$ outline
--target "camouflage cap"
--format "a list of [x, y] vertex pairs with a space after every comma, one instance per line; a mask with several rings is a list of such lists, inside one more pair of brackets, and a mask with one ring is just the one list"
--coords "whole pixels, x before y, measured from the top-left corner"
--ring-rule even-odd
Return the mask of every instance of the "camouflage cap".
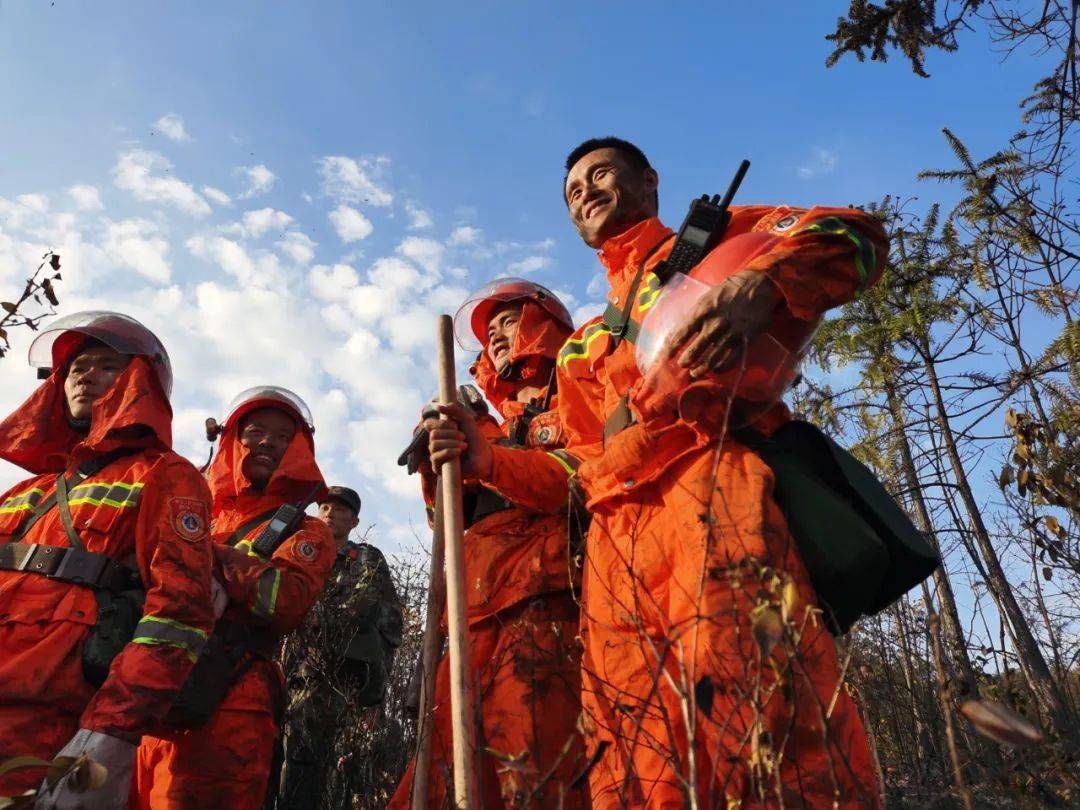
[[358, 493], [354, 490], [350, 488], [342, 486], [330, 486], [326, 495], [320, 500], [320, 504], [328, 501], [335, 500], [343, 504], [359, 515], [361, 507], [361, 499]]

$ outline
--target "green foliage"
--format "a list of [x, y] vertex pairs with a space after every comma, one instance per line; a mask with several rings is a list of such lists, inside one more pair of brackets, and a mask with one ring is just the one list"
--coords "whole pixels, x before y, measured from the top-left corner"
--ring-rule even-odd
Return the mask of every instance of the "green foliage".
[[881, 5], [860, 0], [852, 0], [847, 16], [838, 19], [835, 32], [825, 38], [836, 46], [826, 61], [826, 67], [833, 67], [846, 53], [852, 53], [862, 63], [868, 51], [872, 61], [887, 62], [889, 48], [899, 49], [909, 61], [913, 71], [920, 76], [928, 78], [924, 65], [927, 50], [936, 48], [948, 52], [957, 51], [956, 31], [964, 24], [965, 18], [978, 10], [985, 0], [966, 0], [954, 5], [950, 16], [950, 4], [946, 4], [944, 16], [939, 21], [937, 0], [887, 0]]

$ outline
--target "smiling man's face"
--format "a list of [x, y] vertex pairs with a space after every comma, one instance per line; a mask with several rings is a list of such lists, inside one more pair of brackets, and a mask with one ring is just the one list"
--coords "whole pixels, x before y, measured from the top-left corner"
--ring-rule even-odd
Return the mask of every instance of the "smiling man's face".
[[598, 248], [607, 240], [643, 220], [656, 215], [656, 191], [658, 183], [658, 174], [652, 168], [640, 168], [630, 163], [617, 148], [606, 147], [589, 152], [576, 162], [567, 176], [564, 193], [572, 223], [585, 242], [593, 248]]
[[243, 462], [243, 474], [257, 490], [265, 488], [284, 455], [295, 434], [297, 427], [293, 418], [281, 410], [274, 408], [261, 408], [246, 414], [242, 419], [239, 430], [239, 442], [249, 451]]
[[496, 308], [489, 320], [487, 332], [487, 339], [486, 351], [497, 372], [502, 372], [510, 360], [510, 354], [518, 332], [522, 313], [522, 304], [511, 302]]

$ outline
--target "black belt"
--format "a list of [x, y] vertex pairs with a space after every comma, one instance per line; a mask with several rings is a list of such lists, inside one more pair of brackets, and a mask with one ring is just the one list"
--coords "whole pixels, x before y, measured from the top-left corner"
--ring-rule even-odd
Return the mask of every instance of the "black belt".
[[107, 555], [69, 547], [60, 547], [41, 544], [6, 543], [0, 545], [0, 570], [38, 574], [55, 580], [112, 591], [123, 591], [142, 587], [138, 572]]

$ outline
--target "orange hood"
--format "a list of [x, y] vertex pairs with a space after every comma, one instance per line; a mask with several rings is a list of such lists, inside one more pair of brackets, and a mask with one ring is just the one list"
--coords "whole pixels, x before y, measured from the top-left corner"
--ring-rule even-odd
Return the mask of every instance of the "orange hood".
[[517, 334], [510, 351], [509, 360], [518, 369], [511, 379], [505, 379], [499, 375], [487, 353], [486, 345], [469, 370], [487, 398], [505, 419], [522, 413], [523, 405], [515, 400], [514, 396], [523, 383], [545, 389], [549, 380], [537, 378], [544, 359], [555, 360], [559, 351], [572, 332], [570, 328], [549, 314], [544, 308], [532, 301], [524, 300], [522, 307], [522, 313]]
[[135, 449], [153, 447], [172, 448], [172, 409], [148, 358], [139, 355], [134, 358], [109, 389], [93, 406], [90, 432], [84, 437], [69, 424], [64, 395], [65, 368], [57, 368], [21, 406], [0, 423], [0, 457], [35, 474], [62, 472], [72, 465], [121, 448]]
[[250, 451], [239, 442], [238, 432], [241, 419], [238, 415], [229, 421], [222, 430], [218, 451], [207, 473], [208, 483], [212, 492], [214, 517], [225, 510], [235, 510], [253, 516], [287, 502], [298, 503], [320, 498], [326, 490], [325, 481], [316, 461], [312, 434], [301, 423], [265, 489], [260, 491], [253, 488], [243, 471], [243, 464]]

